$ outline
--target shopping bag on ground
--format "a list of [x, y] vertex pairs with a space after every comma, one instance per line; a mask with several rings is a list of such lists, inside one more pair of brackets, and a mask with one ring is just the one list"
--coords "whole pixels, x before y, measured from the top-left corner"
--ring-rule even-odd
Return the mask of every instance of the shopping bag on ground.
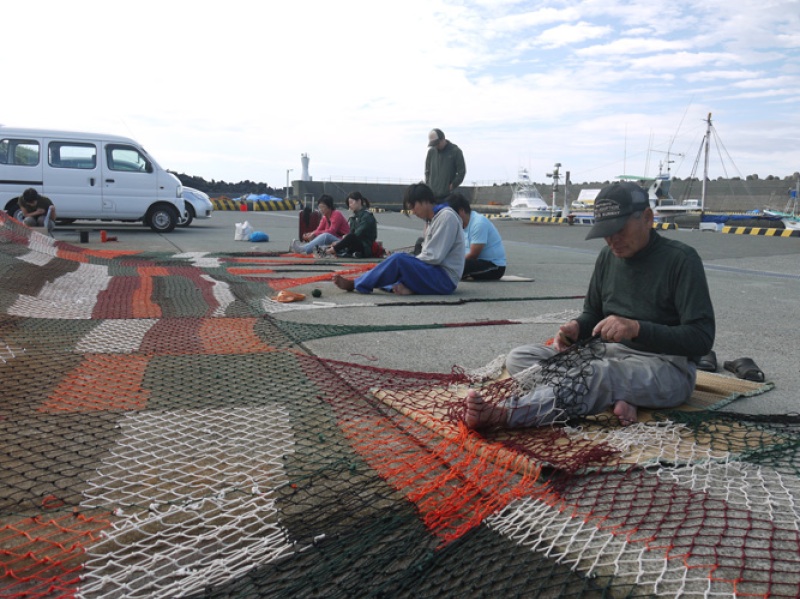
[[235, 223], [235, 233], [234, 240], [239, 241], [248, 241], [251, 235], [254, 231], [252, 226], [250, 225], [248, 221], [245, 221], [241, 223]]

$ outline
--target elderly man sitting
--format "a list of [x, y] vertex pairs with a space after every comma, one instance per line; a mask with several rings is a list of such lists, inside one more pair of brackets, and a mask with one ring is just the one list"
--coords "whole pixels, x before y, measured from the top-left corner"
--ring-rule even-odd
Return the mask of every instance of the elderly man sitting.
[[560, 327], [552, 345], [527, 345], [512, 350], [506, 358], [506, 367], [513, 378], [531, 380], [531, 371], [559, 360], [555, 356], [579, 342], [598, 336], [600, 341], [595, 351], [580, 351], [564, 360], [564, 369], [553, 368], [547, 381], [492, 405], [473, 389], [467, 394], [465, 423], [472, 428], [491, 426], [518, 427], [545, 425], [572, 417], [599, 413], [611, 408], [623, 425], [637, 421], [637, 408], [670, 408], [687, 401], [693, 391], [698, 360], [712, 349], [715, 333], [715, 317], [702, 262], [696, 251], [684, 243], [662, 237], [652, 228], [654, 217], [645, 189], [631, 183], [615, 183], [602, 189], [595, 202], [595, 222], [586, 239], [602, 237], [607, 244], [598, 255], [581, 315]]

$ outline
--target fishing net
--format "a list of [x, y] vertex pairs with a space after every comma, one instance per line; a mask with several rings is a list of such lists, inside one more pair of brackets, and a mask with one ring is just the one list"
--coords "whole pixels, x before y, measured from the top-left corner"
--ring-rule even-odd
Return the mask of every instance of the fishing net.
[[[0, 461], [0, 596], [17, 598], [84, 597], [791, 597], [800, 596], [800, 417], [791, 415], [753, 416], [715, 409], [741, 397], [766, 392], [771, 386], [703, 373], [690, 403], [676, 410], [644, 413], [641, 422], [622, 429], [611, 414], [583, 417], [569, 409], [565, 424], [515, 430], [469, 431], [463, 424], [466, 391], [477, 388], [490, 401], [499, 401], [546, 380], [552, 383], [582, 360], [580, 355], [566, 356], [518, 383], [502, 376], [502, 358], [471, 372], [455, 366], [450, 373], [406, 372], [322, 359], [308, 352], [303, 342], [319, 337], [395, 329], [385, 326], [312, 328], [267, 311], [277, 291], [322, 275], [301, 268], [325, 269], [322, 263], [275, 255], [167, 254], [85, 250], [38, 235], [0, 214]], [[580, 405], [581, 385], [565, 382], [559, 393], [564, 405]], [[329, 265], [354, 277], [365, 265]], [[485, 326], [510, 326], [520, 321], [499, 321]]]

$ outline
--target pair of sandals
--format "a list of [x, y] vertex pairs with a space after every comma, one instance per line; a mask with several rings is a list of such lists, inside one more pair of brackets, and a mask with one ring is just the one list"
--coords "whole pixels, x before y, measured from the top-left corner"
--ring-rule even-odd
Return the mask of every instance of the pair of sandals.
[[[765, 376], [763, 372], [750, 357], [743, 357], [730, 361], [723, 362], [723, 368], [741, 379], [757, 382], [765, 382]], [[717, 372], [717, 360], [715, 352], [712, 350], [707, 355], [702, 357], [698, 363], [698, 369], [709, 372]]]

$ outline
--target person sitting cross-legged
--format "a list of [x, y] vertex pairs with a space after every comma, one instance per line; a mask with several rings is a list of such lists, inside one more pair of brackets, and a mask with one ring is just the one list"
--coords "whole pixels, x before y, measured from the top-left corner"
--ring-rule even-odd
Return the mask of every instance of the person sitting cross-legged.
[[370, 201], [358, 191], [353, 191], [348, 194], [347, 198], [348, 206], [352, 214], [348, 222], [350, 231], [340, 240], [332, 244], [325, 250], [326, 254], [346, 258], [367, 258], [372, 257], [372, 247], [377, 238], [377, 222], [375, 217], [369, 209]]
[[472, 389], [465, 400], [465, 424], [472, 429], [495, 426], [508, 428], [545, 425], [612, 409], [623, 426], [637, 422], [639, 408], [658, 409], [675, 407], [687, 401], [693, 392], [698, 361], [712, 349], [715, 335], [715, 317], [702, 261], [692, 246], [663, 237], [652, 228], [654, 216], [646, 190], [636, 184], [615, 183], [602, 189], [595, 201], [593, 225], [586, 239], [603, 237], [606, 244], [597, 258], [581, 315], [561, 326], [551, 345], [528, 345], [516, 348], [506, 356], [506, 369], [517, 382], [528, 381], [520, 394], [509, 393], [495, 401]]
[[315, 249], [330, 245], [339, 241], [351, 231], [347, 221], [342, 213], [334, 207], [334, 200], [329, 194], [322, 194], [318, 201], [318, 209], [322, 216], [319, 225], [316, 230], [303, 235], [303, 243], [294, 239], [290, 245], [290, 250], [296, 253], [312, 254]]
[[465, 234], [465, 267], [461, 279], [485, 280], [499, 280], [505, 274], [506, 266], [506, 255], [502, 240], [499, 233], [493, 223], [483, 215], [471, 209], [469, 201], [461, 193], [454, 193], [447, 197], [448, 204], [457, 212], [462, 221]]
[[406, 253], [394, 253], [373, 269], [353, 280], [337, 275], [333, 278], [336, 286], [347, 291], [370, 293], [377, 287], [401, 295], [421, 294], [448, 295], [455, 291], [464, 269], [464, 244], [461, 222], [457, 214], [446, 204], [436, 204], [432, 190], [422, 182], [407, 187], [403, 206], [427, 223], [421, 252], [417, 256]]

